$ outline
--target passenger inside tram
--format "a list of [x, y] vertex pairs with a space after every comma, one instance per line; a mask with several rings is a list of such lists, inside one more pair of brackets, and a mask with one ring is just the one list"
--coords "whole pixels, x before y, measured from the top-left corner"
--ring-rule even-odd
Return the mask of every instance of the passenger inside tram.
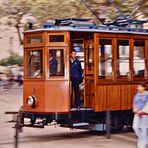
[[41, 77], [41, 69], [39, 65], [40, 64], [37, 65], [33, 68], [35, 68], [33, 75], [33, 77], [37, 78]]
[[49, 72], [50, 76], [56, 76], [57, 74], [58, 66], [58, 62], [55, 56], [54, 57], [54, 52], [50, 51], [49, 55], [50, 54], [49, 64], [50, 66]]

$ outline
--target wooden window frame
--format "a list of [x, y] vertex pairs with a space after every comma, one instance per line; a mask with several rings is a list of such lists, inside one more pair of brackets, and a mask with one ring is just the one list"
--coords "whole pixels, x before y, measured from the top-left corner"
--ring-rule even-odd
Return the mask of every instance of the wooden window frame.
[[[119, 82], [122, 81], [126, 81], [126, 82], [130, 81], [131, 77], [131, 66], [130, 68], [131, 64], [131, 54], [132, 48], [131, 50], [131, 46], [130, 42], [131, 44], [131, 39], [129, 38], [122, 38], [124, 37], [121, 38], [117, 37], [116, 39], [115, 37], [116, 43], [116, 48], [114, 48], [114, 52], [116, 53], [114, 59], [115, 57], [115, 65], [114, 63], [115, 69], [116, 71], [114, 71], [115, 75], [116, 75], [114, 80], [118, 82], [119, 80]], [[127, 76], [122, 76], [121, 74], [121, 77], [118, 77], [117, 75], [117, 61], [118, 63], [117, 56], [117, 52], [118, 48], [117, 41], [121, 41], [119, 40], [128, 41], [129, 45], [129, 75]]]
[[[42, 46], [44, 45], [44, 37], [43, 33], [37, 33], [35, 34], [25, 34], [24, 43], [24, 47], [29, 47]], [[38, 37], [36, 36], [41, 36], [42, 42], [40, 43], [34, 43], [30, 44], [32, 43], [27, 43], [27, 38], [30, 37]]]
[[[68, 60], [67, 56], [66, 52], [67, 54], [67, 47], [63, 47], [59, 46], [57, 47], [47, 47], [47, 54], [48, 52], [47, 59], [47, 73], [46, 77], [47, 75], [46, 79], [49, 80], [58, 80], [56, 79], [60, 80], [63, 80], [68, 79], [69, 76], [68, 71], [68, 61], [66, 60]], [[63, 50], [64, 58], [64, 75], [62, 76], [49, 76], [49, 61], [48, 61], [50, 57], [49, 56], [49, 51], [51, 51], [52, 50]]]
[[[106, 34], [96, 33], [94, 37], [94, 65], [95, 79], [98, 85], [106, 84], [110, 85], [111, 84], [127, 84], [132, 83], [134, 84], [143, 81], [148, 81], [148, 46], [148, 40], [146, 36], [141, 36], [137, 37], [137, 35], [125, 35], [125, 36], [120, 34], [118, 35], [114, 35], [112, 34], [108, 37], [106, 37]], [[98, 66], [99, 56], [98, 50], [99, 44], [99, 39], [111, 39], [113, 44], [112, 43], [113, 53], [113, 78], [112, 80], [104, 79], [100, 80], [98, 76], [99, 70]], [[117, 79], [117, 50], [117, 40], [128, 40], [129, 42], [129, 74], [127, 78], [125, 79]], [[145, 48], [144, 46], [145, 52], [145, 77], [143, 78], [138, 78], [134, 79], [134, 67], [133, 63], [134, 53], [134, 40], [139, 40], [137, 39], [141, 40], [145, 40]]]
[[[113, 48], [114, 50], [114, 38], [110, 37], [106, 37], [98, 36], [97, 38], [98, 42], [97, 40], [98, 44], [97, 47], [98, 45], [98, 49], [100, 44], [98, 43], [100, 43], [99, 40], [101, 39], [104, 40], [102, 39], [107, 40], [111, 40], [112, 44], [112, 60], [113, 66], [114, 64], [114, 60], [115, 62], [114, 55], [115, 54]], [[114, 80], [114, 66], [112, 68], [112, 75], [110, 79], [105, 79], [107, 78], [101, 79], [100, 80], [98, 73], [99, 75], [99, 64], [98, 66], [99, 63], [97, 63], [97, 68], [98, 68], [97, 72], [98, 70], [97, 76], [98, 74], [97, 78], [99, 83], [102, 82], [113, 82]], [[97, 51], [98, 61], [99, 62], [99, 51]]]
[[[49, 46], [63, 46], [67, 45], [67, 42], [66, 33], [62, 33], [58, 32], [55, 33], [55, 32], [51, 33], [47, 33], [47, 37], [46, 42]], [[52, 35], [63, 35], [64, 37], [64, 42], [50, 42], [49, 40], [49, 36]]]
[[[147, 46], [147, 42], [148, 40], [141, 38], [134, 38], [133, 41], [133, 46], [132, 50], [133, 58], [132, 56], [133, 60], [132, 59], [133, 67], [133, 74], [132, 72], [133, 76], [132, 74], [133, 81], [138, 81], [147, 80], [148, 79], [148, 75], [147, 74], [148, 70], [147, 63], [148, 65], [147, 61], [148, 63], [148, 55], [147, 57], [148, 49], [146, 48]], [[145, 74], [144, 72], [144, 77], [134, 77], [134, 61], [133, 63], [134, 57], [133, 59], [134, 55], [134, 41], [136, 40], [144, 40], [144, 59], [145, 63], [144, 61], [145, 67], [145, 72], [144, 70]]]
[[[43, 48], [37, 47], [39, 48], [28, 48], [24, 50], [24, 79], [31, 80], [40, 80], [45, 78], [45, 70], [44, 69], [45, 65], [43, 61], [45, 60], [43, 60], [44, 58], [44, 52]], [[42, 51], [42, 76], [39, 78], [27, 77], [27, 66], [28, 68], [27, 61], [27, 52], [30, 51], [36, 51], [37, 50]]]

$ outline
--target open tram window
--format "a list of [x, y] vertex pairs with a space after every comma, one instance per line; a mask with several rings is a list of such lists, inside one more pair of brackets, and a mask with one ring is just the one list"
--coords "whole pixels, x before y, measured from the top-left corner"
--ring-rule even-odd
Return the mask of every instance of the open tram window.
[[26, 54], [27, 60], [26, 68], [27, 74], [27, 78], [41, 78], [43, 76], [42, 73], [43, 72], [42, 67], [42, 50], [27, 50], [27, 56]]
[[99, 79], [112, 79], [113, 69], [112, 62], [113, 64], [112, 55], [112, 40], [110, 39], [100, 39], [99, 42], [99, 50], [98, 48], [99, 52]]
[[144, 78], [145, 72], [145, 47], [144, 49], [145, 45], [145, 41], [144, 40], [136, 39], [138, 40], [134, 40], [134, 55], [133, 59], [134, 71], [134, 78]]
[[130, 50], [129, 45], [129, 41], [127, 40], [117, 40], [117, 78], [128, 78], [129, 76], [129, 55], [130, 51], [129, 53]]
[[50, 77], [55, 76], [64, 76], [64, 68], [65, 70], [64, 65], [64, 50], [62, 49], [50, 49], [49, 52], [49, 75]]

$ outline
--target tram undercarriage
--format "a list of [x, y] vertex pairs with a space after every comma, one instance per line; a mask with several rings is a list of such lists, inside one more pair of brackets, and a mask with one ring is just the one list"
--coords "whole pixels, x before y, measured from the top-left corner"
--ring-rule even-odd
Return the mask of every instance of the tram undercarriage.
[[[110, 132], [118, 130], [128, 129], [132, 127], [132, 120], [133, 114], [131, 110], [121, 111], [112, 111], [112, 112], [109, 110], [105, 112], [94, 112], [94, 109], [92, 108], [82, 108], [78, 110], [76, 108], [72, 108], [70, 113], [63, 113], [65, 114], [57, 113], [37, 113], [25, 112], [21, 112], [21, 126], [24, 127], [33, 127], [44, 128], [44, 126], [57, 125], [58, 125], [61, 127], [71, 128], [80, 129], [84, 129], [94, 131], [103, 131], [110, 130]], [[25, 120], [28, 119], [30, 120]]]

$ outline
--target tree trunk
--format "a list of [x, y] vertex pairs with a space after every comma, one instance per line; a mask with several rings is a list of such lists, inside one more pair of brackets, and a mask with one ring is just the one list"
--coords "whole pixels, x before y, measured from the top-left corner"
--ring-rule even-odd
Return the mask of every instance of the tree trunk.
[[23, 45], [23, 40], [21, 36], [21, 32], [18, 24], [14, 27], [16, 27], [17, 31], [20, 44], [21, 45]]

